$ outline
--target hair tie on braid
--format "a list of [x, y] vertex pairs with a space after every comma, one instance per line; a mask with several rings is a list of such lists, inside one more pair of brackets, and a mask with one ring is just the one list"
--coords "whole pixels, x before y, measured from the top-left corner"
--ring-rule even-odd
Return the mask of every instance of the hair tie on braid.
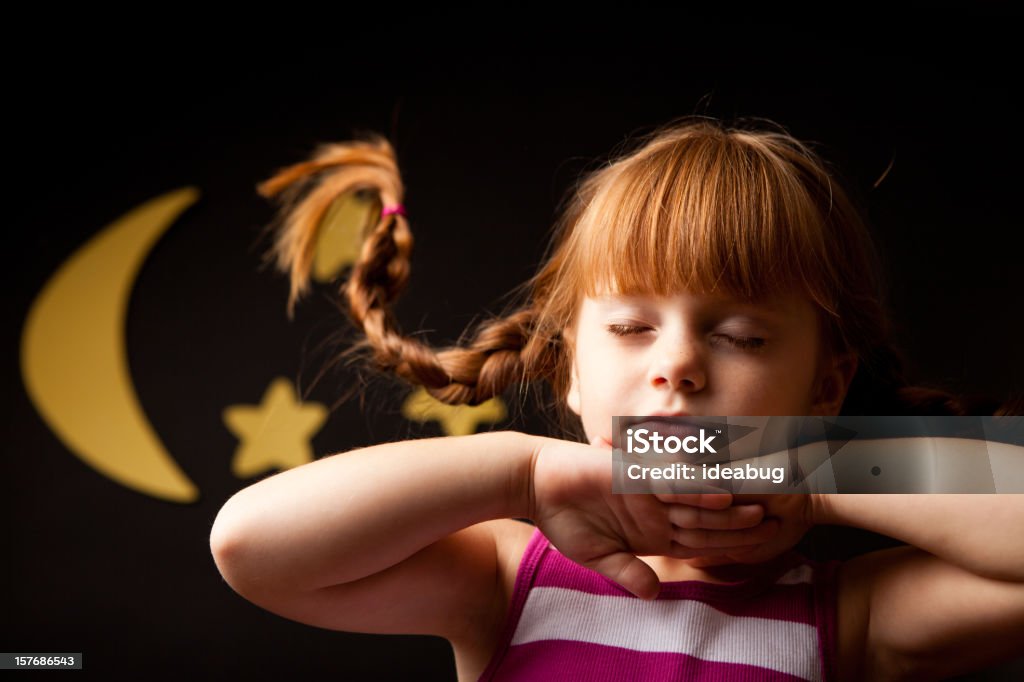
[[[257, 190], [263, 196], [269, 198], [279, 197], [282, 205], [277, 221], [278, 227], [274, 244], [269, 255], [275, 259], [278, 269], [290, 274], [289, 316], [293, 313], [295, 302], [307, 288], [318, 235], [330, 208], [344, 194], [372, 191], [385, 207], [376, 226], [371, 226], [370, 240], [382, 244], [381, 249], [391, 252], [396, 261], [402, 261], [411, 249], [411, 236], [402, 221], [386, 220], [390, 214], [406, 215], [402, 201], [404, 190], [391, 144], [381, 135], [371, 135], [368, 140], [319, 145], [312, 159], [279, 170], [276, 175], [258, 185]], [[393, 283], [388, 294], [393, 298], [404, 283], [401, 273], [393, 272]]]
[[[373, 191], [380, 200], [381, 208], [376, 225], [363, 235], [359, 255], [341, 292], [347, 303], [350, 320], [361, 328], [364, 337], [342, 353], [342, 357], [367, 350], [365, 358], [381, 371], [390, 372], [414, 385], [422, 385], [434, 398], [449, 404], [479, 404], [499, 394], [524, 375], [524, 350], [531, 338], [535, 313], [531, 308], [481, 324], [471, 344], [438, 350], [401, 333], [390, 309], [408, 281], [413, 237], [407, 220], [389, 217], [407, 215], [402, 199], [404, 191], [393, 149], [386, 139], [376, 134], [370, 140], [320, 146], [312, 159], [284, 169], [257, 188], [267, 198], [281, 193], [285, 199], [273, 252], [279, 268], [291, 274], [290, 315], [296, 299], [307, 287], [318, 231], [333, 202], [344, 193]], [[527, 354], [529, 368], [551, 366], [552, 359], [534, 344]]]

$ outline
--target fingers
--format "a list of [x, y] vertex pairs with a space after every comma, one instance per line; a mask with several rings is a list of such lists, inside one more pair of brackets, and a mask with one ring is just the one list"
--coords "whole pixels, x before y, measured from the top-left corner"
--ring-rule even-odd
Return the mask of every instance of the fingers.
[[588, 563], [586, 566], [614, 581], [639, 598], [647, 600], [652, 600], [656, 598], [660, 590], [660, 582], [654, 570], [647, 564], [628, 552], [617, 552]]
[[757, 545], [771, 539], [778, 532], [780, 525], [776, 519], [771, 518], [752, 528], [736, 530], [710, 530], [701, 528], [689, 529], [679, 529], [674, 532], [672, 540], [686, 547], [696, 549], [719, 548], [728, 548], [733, 551], [744, 545]]
[[659, 493], [653, 495], [661, 501], [670, 504], [686, 505], [708, 509], [725, 509], [733, 503], [733, 497], [731, 493], [710, 487], [703, 487], [708, 492], [696, 493]]
[[682, 529], [706, 529], [729, 530], [754, 527], [760, 523], [764, 516], [764, 508], [760, 505], [747, 505], [730, 507], [723, 509], [711, 509], [685, 505], [670, 505], [667, 511], [668, 517], [672, 524]]

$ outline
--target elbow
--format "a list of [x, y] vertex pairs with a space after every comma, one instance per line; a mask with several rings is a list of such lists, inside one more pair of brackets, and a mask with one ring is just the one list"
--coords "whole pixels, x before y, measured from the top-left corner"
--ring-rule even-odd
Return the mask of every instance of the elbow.
[[220, 510], [212, 525], [209, 541], [211, 554], [218, 571], [224, 580], [234, 591], [243, 596], [250, 593], [247, 565], [246, 557], [250, 552], [251, 544], [247, 539], [232, 511], [232, 497]]
[[210, 550], [213, 561], [224, 582], [238, 595], [247, 601], [263, 609], [284, 615], [281, 604], [287, 605], [295, 596], [287, 582], [277, 577], [277, 564], [273, 559], [275, 552], [263, 539], [263, 534], [251, 532], [255, 526], [236, 510], [232, 511], [227, 503], [218, 514], [211, 529], [209, 541]]
[[214, 563], [225, 582], [237, 592], [236, 580], [237, 570], [234, 560], [237, 553], [231, 540], [215, 525], [210, 537], [210, 549]]

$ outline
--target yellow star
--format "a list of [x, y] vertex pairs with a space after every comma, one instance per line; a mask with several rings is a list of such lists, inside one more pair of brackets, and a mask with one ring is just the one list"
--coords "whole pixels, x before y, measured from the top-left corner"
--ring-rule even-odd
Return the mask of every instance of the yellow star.
[[356, 191], [343, 194], [335, 199], [327, 210], [318, 227], [312, 265], [312, 277], [319, 282], [327, 282], [333, 280], [344, 267], [355, 263], [358, 259], [367, 231], [379, 218], [381, 207], [379, 198], [370, 194]]
[[413, 392], [406, 400], [402, 408], [402, 414], [408, 419], [421, 422], [432, 421], [439, 421], [443, 431], [450, 436], [467, 435], [475, 433], [480, 423], [495, 423], [505, 418], [506, 410], [502, 399], [495, 397], [477, 406], [457, 405], [448, 405], [434, 398], [424, 389], [420, 388]]
[[309, 441], [325, 422], [328, 411], [323, 404], [311, 402], [301, 403], [291, 382], [287, 379], [278, 377], [272, 381], [265, 392], [260, 405], [232, 405], [224, 409], [223, 419], [228, 429], [240, 439], [241, 443], [232, 460], [232, 473], [240, 478], [249, 478], [274, 468], [283, 470], [313, 461], [313, 452]]

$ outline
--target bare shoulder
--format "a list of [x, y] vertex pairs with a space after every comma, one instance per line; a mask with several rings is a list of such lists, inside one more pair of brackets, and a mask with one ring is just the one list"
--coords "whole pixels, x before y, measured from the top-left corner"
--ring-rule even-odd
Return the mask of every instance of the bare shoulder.
[[839, 574], [838, 625], [840, 679], [944, 678], [977, 670], [1019, 655], [1019, 642], [1024, 636], [1024, 584], [981, 577], [912, 546], [903, 546], [862, 555], [843, 564]]
[[[495, 539], [502, 597], [506, 607], [511, 599], [512, 594], [521, 559], [535, 530], [534, 526], [524, 522], [511, 519], [501, 519], [488, 522]], [[501, 613], [499, 620], [503, 621], [505, 613]]]
[[329, 586], [312, 591], [268, 591], [243, 595], [249, 600], [274, 613], [299, 622], [334, 630], [380, 634], [424, 634], [444, 637], [453, 643], [464, 641], [476, 646], [487, 646], [486, 638], [498, 629], [504, 617], [518, 565], [518, 558], [529, 539], [532, 527], [525, 523], [504, 519], [475, 524], [442, 538], [387, 569], [355, 581]]
[[534, 525], [511, 519], [499, 519], [480, 523], [476, 527], [493, 538], [496, 557], [496, 574], [491, 596], [481, 607], [479, 620], [457, 637], [449, 637], [454, 651], [459, 680], [474, 680], [480, 677], [496, 650], [507, 618], [520, 562], [534, 530]]
[[535, 528], [530, 524], [512, 519], [499, 519], [480, 523], [477, 527], [488, 532], [493, 539], [496, 558], [496, 573], [493, 592], [484, 610], [484, 618], [473, 631], [478, 632], [487, 632], [488, 636], [496, 640], [500, 633], [508, 612], [521, 559]]
[[872, 568], [877, 559], [878, 551], [843, 562], [839, 567], [837, 577], [837, 648], [839, 680], [856, 680], [863, 679], [863, 661], [869, 612], [868, 608], [870, 591]]

